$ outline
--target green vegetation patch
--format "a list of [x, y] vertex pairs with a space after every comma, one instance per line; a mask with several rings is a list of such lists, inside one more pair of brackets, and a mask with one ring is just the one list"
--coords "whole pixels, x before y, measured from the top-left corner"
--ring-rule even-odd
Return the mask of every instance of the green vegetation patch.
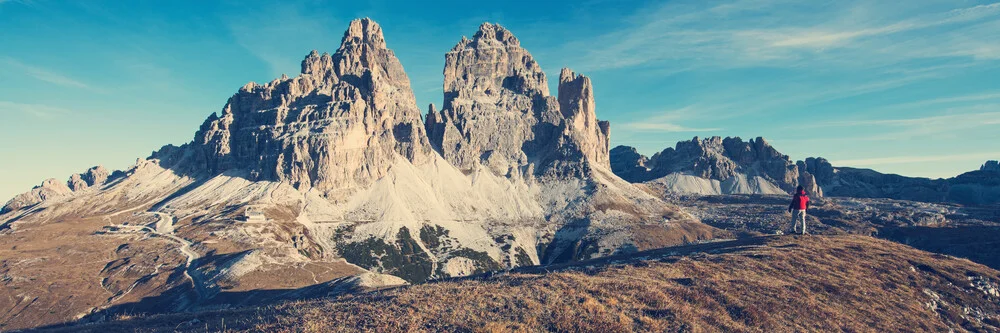
[[434, 249], [438, 248], [444, 244], [441, 239], [445, 237], [449, 237], [449, 231], [440, 226], [434, 225], [424, 225], [420, 230], [419, 236], [424, 245], [429, 249]]
[[527, 252], [522, 248], [518, 246], [515, 256], [515, 262], [518, 267], [533, 266], [534, 264], [531, 259]]
[[419, 283], [424, 282], [430, 278], [433, 268], [433, 263], [428, 255], [411, 236], [407, 227], [399, 229], [395, 246], [373, 237], [360, 242], [340, 244], [341, 256], [350, 263], [369, 269], [378, 269], [383, 273], [395, 275], [411, 283]]

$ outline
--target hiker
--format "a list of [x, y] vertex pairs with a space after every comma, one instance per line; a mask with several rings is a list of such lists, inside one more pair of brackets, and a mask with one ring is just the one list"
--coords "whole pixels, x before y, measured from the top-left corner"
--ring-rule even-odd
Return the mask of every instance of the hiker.
[[792, 215], [793, 230], [798, 233], [799, 225], [799, 221], [801, 221], [801, 232], [803, 235], [807, 234], [806, 227], [806, 211], [809, 206], [809, 198], [802, 186], [798, 186], [790, 204], [788, 210]]

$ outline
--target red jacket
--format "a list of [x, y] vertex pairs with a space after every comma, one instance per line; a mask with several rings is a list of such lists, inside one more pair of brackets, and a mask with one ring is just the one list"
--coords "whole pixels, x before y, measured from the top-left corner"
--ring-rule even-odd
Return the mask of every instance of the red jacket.
[[809, 205], [809, 198], [804, 190], [796, 194], [793, 199], [789, 207], [789, 211], [794, 210], [792, 209], [799, 210], [806, 210]]

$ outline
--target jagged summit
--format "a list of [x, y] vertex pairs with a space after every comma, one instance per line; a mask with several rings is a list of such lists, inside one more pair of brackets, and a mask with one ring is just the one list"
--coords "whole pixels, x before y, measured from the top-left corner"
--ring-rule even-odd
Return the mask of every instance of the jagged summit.
[[120, 174], [112, 174], [104, 167], [99, 165], [91, 168], [82, 173], [71, 175], [67, 181], [60, 181], [54, 178], [47, 179], [29, 191], [16, 196], [0, 207], [0, 214], [2, 214], [31, 207], [44, 201], [65, 197], [92, 187], [98, 187], [105, 184], [112, 178], [120, 176]]
[[[265, 85], [251, 84], [244, 87], [230, 99], [220, 116], [213, 114], [204, 123], [190, 146], [194, 156], [186, 163], [211, 173], [220, 173], [232, 169], [247, 170], [252, 179], [287, 181], [301, 188], [317, 188], [324, 192], [339, 189], [363, 187], [385, 174], [397, 155], [416, 163], [429, 160], [430, 150], [407, 75], [392, 51], [386, 48], [381, 28], [371, 19], [358, 19], [351, 22], [337, 51], [333, 55], [313, 50], [302, 62], [302, 73], [299, 77], [277, 79]], [[154, 154], [158, 158], [170, 159], [178, 156], [164, 157]]]
[[[312, 50], [310, 54], [305, 57], [301, 64], [301, 74], [307, 74], [311, 75], [322, 74], [332, 69], [333, 67], [332, 58], [329, 54], [325, 52], [321, 55], [319, 54], [317, 50]], [[287, 79], [287, 76], [283, 76], [282, 80]]]
[[480, 25], [479, 29], [474, 36], [474, 40], [480, 42], [488, 42], [497, 41], [505, 45], [519, 47], [521, 42], [508, 30], [497, 23], [491, 23], [485, 22]]
[[483, 22], [471, 40], [464, 36], [456, 46], [452, 48], [451, 52], [459, 52], [468, 49], [472, 49], [494, 47], [509, 47], [520, 48], [520, 41], [508, 30], [497, 23]]
[[545, 74], [530, 54], [517, 43], [505, 46], [497, 37], [503, 37], [507, 41], [517, 41], [510, 32], [497, 25], [485, 23], [472, 40], [464, 39], [445, 55], [444, 82], [444, 103], [439, 115], [435, 113], [428, 113], [426, 126], [432, 143], [450, 163], [464, 170], [472, 170], [479, 164], [487, 165], [497, 174], [520, 174], [528, 170], [514, 170], [528, 165], [533, 152], [540, 150], [539, 146], [549, 142], [555, 134], [562, 118], [555, 99], [548, 96], [548, 86]]
[[356, 46], [365, 45], [374, 48], [378, 48], [385, 49], [387, 46], [380, 25], [371, 19], [367, 18], [356, 19], [352, 20], [342, 39], [341, 49], [350, 46]]

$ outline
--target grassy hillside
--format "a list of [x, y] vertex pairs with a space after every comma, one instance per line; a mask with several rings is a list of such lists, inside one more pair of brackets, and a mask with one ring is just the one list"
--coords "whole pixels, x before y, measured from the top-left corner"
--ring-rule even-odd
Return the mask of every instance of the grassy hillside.
[[775, 236], [648, 251], [626, 257], [614, 257], [555, 267], [524, 269], [510, 274], [443, 281], [330, 299], [301, 301], [253, 308], [123, 319], [111, 322], [53, 329], [58, 332], [165, 331], [199, 332], [212, 331], [305, 332], [352, 331], [471, 331], [494, 332], [517, 331], [600, 331], [604, 332], [659, 331], [697, 332], [708, 331], [852, 331], [856, 332], [917, 331], [995, 331], [1000, 329], [1000, 272], [966, 260], [925, 252], [895, 243], [864, 236]]

